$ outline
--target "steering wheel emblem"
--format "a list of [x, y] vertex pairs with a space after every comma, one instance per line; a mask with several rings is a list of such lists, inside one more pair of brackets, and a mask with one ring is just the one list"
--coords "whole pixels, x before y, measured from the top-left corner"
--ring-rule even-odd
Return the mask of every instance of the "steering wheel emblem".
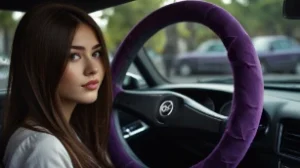
[[161, 105], [159, 109], [159, 111], [160, 115], [164, 117], [165, 116], [169, 116], [173, 111], [174, 106], [173, 101], [169, 100], [165, 101], [161, 104]]

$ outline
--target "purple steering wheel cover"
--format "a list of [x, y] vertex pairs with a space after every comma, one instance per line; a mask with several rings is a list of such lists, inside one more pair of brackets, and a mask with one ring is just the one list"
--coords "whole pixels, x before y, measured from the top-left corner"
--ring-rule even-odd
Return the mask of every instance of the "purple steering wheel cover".
[[[234, 84], [232, 111], [227, 124], [226, 129], [219, 143], [208, 157], [193, 166], [193, 168], [232, 168], [236, 167], [245, 155], [251, 144], [255, 136], [260, 120], [263, 108], [263, 93], [264, 89], [262, 73], [259, 60], [252, 44], [251, 39], [236, 19], [230, 14], [223, 9], [215, 5], [205, 2], [204, 1], [183, 1], [174, 3], [161, 8], [155, 11], [138, 23], [128, 35], [118, 49], [116, 56], [112, 64], [112, 72], [114, 88], [114, 97], [122, 90], [121, 85], [127, 69], [138, 51], [149, 38], [162, 28], [172, 24], [184, 21], [196, 22], [205, 25], [215, 32], [220, 37], [228, 52], [229, 61], [233, 70]], [[132, 153], [125, 144], [119, 129], [119, 124], [116, 119], [117, 115], [114, 111], [111, 117], [111, 130], [109, 145], [109, 150], [113, 163], [118, 167], [128, 167], [132, 168], [145, 167], [142, 163], [138, 161]]]

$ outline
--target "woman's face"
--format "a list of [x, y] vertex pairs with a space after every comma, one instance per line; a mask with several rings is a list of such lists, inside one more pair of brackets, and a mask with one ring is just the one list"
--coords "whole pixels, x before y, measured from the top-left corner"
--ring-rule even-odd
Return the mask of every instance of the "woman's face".
[[67, 103], [77, 103], [86, 104], [93, 103], [97, 99], [99, 86], [100, 87], [105, 74], [105, 71], [102, 59], [101, 50], [102, 50], [101, 45], [97, 39], [92, 29], [86, 25], [81, 24], [75, 33], [70, 50], [71, 55], [69, 56], [69, 60], [61, 80], [58, 87], [58, 93], [62, 102]]

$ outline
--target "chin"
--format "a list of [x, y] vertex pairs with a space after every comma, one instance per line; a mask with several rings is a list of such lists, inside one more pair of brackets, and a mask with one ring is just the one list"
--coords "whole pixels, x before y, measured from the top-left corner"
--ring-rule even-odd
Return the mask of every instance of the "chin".
[[98, 99], [96, 98], [86, 98], [88, 99], [83, 99], [79, 100], [79, 103], [82, 104], [89, 104], [93, 103]]
[[81, 104], [89, 104], [94, 103], [97, 99], [98, 95], [97, 97], [97, 93], [96, 95], [84, 95], [79, 98], [77, 102]]
[[93, 102], [92, 100], [80, 101], [77, 103], [81, 104], [91, 104], [95, 102], [96, 100], [96, 98]]

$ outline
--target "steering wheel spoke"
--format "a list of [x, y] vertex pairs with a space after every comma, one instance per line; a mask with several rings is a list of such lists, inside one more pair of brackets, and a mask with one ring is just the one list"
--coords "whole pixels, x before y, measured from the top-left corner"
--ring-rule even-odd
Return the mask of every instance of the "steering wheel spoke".
[[216, 133], [220, 132], [223, 126], [227, 119], [227, 117], [219, 114], [209, 109], [190, 98], [181, 94], [175, 92], [167, 91], [122, 91], [116, 96], [114, 104], [115, 106], [123, 109], [127, 109], [129, 113], [131, 113], [136, 116], [138, 116], [150, 125], [159, 127], [182, 128], [188, 128], [199, 129], [205, 131]]

